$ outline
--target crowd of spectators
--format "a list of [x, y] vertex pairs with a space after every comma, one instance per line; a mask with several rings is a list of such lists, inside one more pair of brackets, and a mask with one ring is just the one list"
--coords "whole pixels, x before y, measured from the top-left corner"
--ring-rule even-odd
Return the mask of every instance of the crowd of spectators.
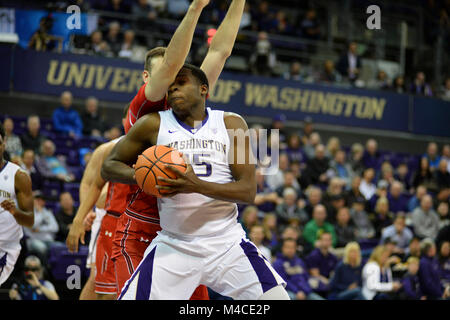
[[[287, 282], [287, 289], [292, 299], [310, 300], [331, 299], [449, 299], [450, 237], [449, 193], [450, 189], [450, 145], [444, 145], [440, 151], [436, 143], [430, 142], [424, 153], [411, 161], [386, 157], [375, 139], [368, 139], [364, 145], [357, 143], [348, 147], [341, 146], [339, 137], [330, 137], [325, 146], [310, 119], [302, 133], [288, 132], [283, 128], [283, 116], [275, 117], [273, 127], [279, 128], [285, 135], [285, 143], [280, 142], [279, 171], [272, 175], [264, 175], [262, 169], [256, 168], [257, 193], [254, 206], [240, 206], [240, 221], [249, 236], [267, 259]], [[267, 159], [259, 159], [260, 163], [267, 163]]]

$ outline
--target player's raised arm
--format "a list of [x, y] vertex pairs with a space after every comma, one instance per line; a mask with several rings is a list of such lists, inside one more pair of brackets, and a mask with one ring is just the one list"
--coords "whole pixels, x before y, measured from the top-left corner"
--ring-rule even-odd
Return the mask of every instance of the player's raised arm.
[[164, 98], [169, 86], [173, 83], [178, 72], [182, 67], [189, 52], [194, 33], [198, 20], [203, 9], [209, 2], [209, 0], [194, 0], [191, 4], [185, 16], [177, 28], [168, 45], [164, 55], [162, 63], [156, 67], [151, 76], [148, 83], [145, 88], [145, 95], [147, 100], [152, 101], [159, 101]]
[[158, 180], [168, 183], [171, 186], [156, 186], [157, 189], [166, 190], [167, 194], [173, 195], [179, 193], [200, 193], [206, 196], [216, 199], [233, 202], [254, 204], [256, 192], [255, 167], [250, 148], [250, 144], [247, 124], [241, 116], [233, 113], [225, 113], [224, 120], [226, 127], [229, 132], [231, 144], [233, 144], [231, 157], [233, 158], [230, 165], [232, 175], [235, 181], [223, 184], [204, 181], [198, 178], [195, 174], [190, 164], [184, 174], [172, 166], [166, 166], [177, 174], [177, 180], [158, 177]]
[[5, 200], [1, 203], [1, 207], [5, 210], [10, 212], [16, 220], [18, 224], [27, 227], [32, 228], [34, 224], [34, 212], [33, 203], [32, 184], [30, 176], [22, 170], [18, 170], [15, 175], [15, 182], [16, 194], [18, 206], [16, 206], [15, 202], [9, 199]]
[[138, 120], [130, 130], [114, 147], [104, 162], [101, 171], [102, 178], [108, 181], [126, 184], [136, 184], [134, 169], [131, 166], [136, 163], [138, 156], [146, 149], [156, 144], [160, 120], [159, 114], [153, 113], [144, 116]]
[[227, 59], [231, 54], [239, 28], [245, 4], [245, 0], [233, 0], [224, 19], [218, 29], [212, 40], [206, 56], [201, 66], [201, 68], [207, 76], [209, 83], [209, 90], [211, 91], [220, 75]]

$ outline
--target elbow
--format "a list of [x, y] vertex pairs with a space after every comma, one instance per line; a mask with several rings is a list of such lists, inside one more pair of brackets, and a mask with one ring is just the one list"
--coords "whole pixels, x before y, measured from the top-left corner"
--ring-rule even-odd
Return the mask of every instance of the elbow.
[[222, 61], [225, 61], [231, 56], [232, 52], [232, 48], [214, 48], [214, 44], [212, 42], [211, 44], [210, 53], [212, 53], [219, 57]]

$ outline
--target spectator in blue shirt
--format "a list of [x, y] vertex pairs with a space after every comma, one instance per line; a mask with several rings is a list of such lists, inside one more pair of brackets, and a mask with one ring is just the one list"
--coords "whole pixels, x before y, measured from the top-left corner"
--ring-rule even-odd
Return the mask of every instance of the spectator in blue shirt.
[[281, 253], [277, 256], [276, 260], [273, 264], [274, 269], [278, 272], [278, 274], [287, 282], [286, 289], [292, 300], [324, 300], [319, 294], [314, 293], [309, 283], [310, 280], [306, 266], [302, 259], [298, 257], [296, 253], [297, 245], [296, 240], [289, 238], [283, 240]]
[[72, 102], [73, 98], [71, 93], [68, 91], [64, 91], [61, 96], [61, 106], [53, 112], [53, 125], [55, 130], [59, 132], [67, 134], [74, 138], [82, 135], [83, 124], [79, 115], [77, 111], [72, 108]]
[[346, 300], [365, 300], [365, 299], [361, 292], [362, 282], [361, 250], [359, 244], [356, 242], [349, 242], [345, 247], [343, 261], [339, 262], [334, 272], [334, 274], [330, 282], [330, 292], [329, 299]]
[[405, 216], [399, 214], [395, 219], [393, 224], [385, 228], [382, 232], [380, 244], [385, 243], [387, 239], [392, 240], [395, 244], [396, 248], [393, 250], [397, 253], [405, 254], [406, 253], [410, 243], [414, 236], [410, 229], [406, 228]]
[[438, 151], [438, 147], [436, 143], [434, 142], [430, 142], [427, 147], [427, 149], [426, 153], [422, 156], [428, 159], [430, 169], [433, 170], [438, 168], [440, 160], [440, 157]]
[[426, 300], [426, 296], [423, 293], [418, 275], [419, 267], [419, 259], [415, 257], [410, 257], [407, 261], [408, 268], [408, 272], [403, 276], [402, 283], [403, 287], [403, 291], [401, 296], [408, 300]]
[[324, 232], [320, 235], [318, 243], [318, 247], [311, 252], [306, 258], [306, 263], [308, 267], [311, 277], [317, 281], [317, 286], [313, 286], [315, 291], [325, 295], [329, 290], [329, 282], [333, 272], [339, 260], [330, 250], [332, 247], [332, 237], [331, 233]]
[[423, 196], [427, 194], [427, 189], [424, 185], [421, 185], [417, 186], [415, 195], [411, 197], [407, 204], [408, 212], [411, 212], [418, 207], [420, 207], [421, 199]]
[[421, 285], [423, 292], [427, 299], [432, 300], [441, 299], [444, 293], [444, 289], [440, 281], [440, 269], [439, 262], [436, 256], [436, 246], [432, 240], [426, 237], [421, 243], [421, 252], [422, 252], [420, 261], [419, 274], [420, 285]]

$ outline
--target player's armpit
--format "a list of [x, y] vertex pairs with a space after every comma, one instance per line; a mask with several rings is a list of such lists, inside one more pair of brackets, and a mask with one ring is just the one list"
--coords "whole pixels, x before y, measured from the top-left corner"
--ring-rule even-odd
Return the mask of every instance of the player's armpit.
[[132, 165], [136, 163], [138, 156], [146, 149], [156, 144], [160, 121], [159, 114], [156, 113], [152, 114], [146, 115], [139, 119], [126, 135], [116, 144], [104, 162], [101, 171], [101, 177], [107, 181], [116, 182], [126, 184], [136, 184], [136, 182]]

